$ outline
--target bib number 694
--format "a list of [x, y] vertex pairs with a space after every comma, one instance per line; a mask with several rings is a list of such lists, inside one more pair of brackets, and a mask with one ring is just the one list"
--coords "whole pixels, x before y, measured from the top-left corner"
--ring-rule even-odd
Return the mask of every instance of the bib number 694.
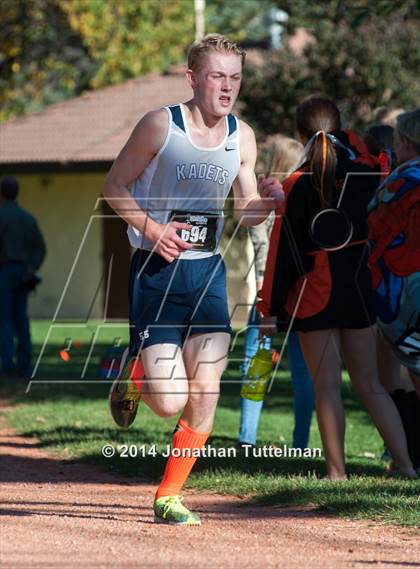
[[200, 242], [204, 244], [207, 236], [207, 227], [202, 227], [194, 226], [189, 230], [181, 229], [181, 240], [192, 243], [196, 243]]

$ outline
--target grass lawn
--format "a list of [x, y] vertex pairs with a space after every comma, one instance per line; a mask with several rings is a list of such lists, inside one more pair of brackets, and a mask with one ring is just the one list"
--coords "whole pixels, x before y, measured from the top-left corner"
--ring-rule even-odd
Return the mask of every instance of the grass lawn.
[[[115, 427], [109, 415], [106, 398], [110, 383], [97, 377], [99, 361], [109, 346], [127, 342], [127, 328], [117, 324], [106, 328], [96, 325], [57, 325], [52, 328], [45, 322], [34, 322], [33, 337], [36, 354], [41, 354], [35, 380], [27, 391], [28, 383], [1, 380], [0, 392], [14, 404], [6, 415], [8, 423], [21, 434], [38, 437], [42, 448], [69, 460], [86, 461], [125, 476], [140, 476], [156, 482], [161, 475], [165, 460], [159, 453], [170, 441], [176, 420], [163, 421], [142, 405], [134, 426], [126, 432]], [[329, 514], [359, 518], [370, 518], [386, 522], [412, 526], [420, 526], [420, 481], [410, 481], [386, 477], [384, 465], [379, 458], [384, 446], [366, 413], [360, 406], [345, 377], [343, 384], [343, 397], [346, 410], [346, 457], [350, 479], [343, 483], [332, 483], [323, 478], [326, 472], [323, 458], [314, 459], [294, 458], [257, 458], [240, 456], [225, 458], [201, 458], [188, 482], [188, 486], [199, 490], [245, 496], [264, 504], [283, 506], [310, 504]], [[290, 444], [293, 425], [291, 383], [286, 359], [267, 398], [259, 432], [259, 446]], [[210, 445], [222, 448], [233, 447], [236, 442], [239, 420], [240, 362], [244, 338], [238, 337], [222, 384], [222, 392]], [[314, 417], [309, 447], [322, 447]], [[103, 458], [101, 448], [109, 443], [118, 449], [113, 458]], [[70, 344], [69, 337], [73, 340], [69, 350], [70, 361], [61, 360], [59, 352]], [[126, 450], [136, 457], [122, 457], [120, 452]], [[44, 350], [43, 343], [48, 336], [48, 341]]]

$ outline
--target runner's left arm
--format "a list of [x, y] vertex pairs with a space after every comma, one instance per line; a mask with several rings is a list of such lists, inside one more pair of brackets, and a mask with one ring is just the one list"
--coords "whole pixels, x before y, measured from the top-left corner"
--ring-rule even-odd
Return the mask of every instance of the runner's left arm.
[[280, 182], [274, 177], [259, 176], [258, 183], [255, 174], [255, 168], [257, 153], [257, 149], [254, 132], [245, 122], [240, 121], [240, 138], [241, 160], [240, 170], [233, 184], [234, 202], [234, 215], [241, 225], [248, 226], [258, 225], [264, 221], [272, 210], [276, 210], [276, 213], [281, 213], [284, 200], [284, 194]]

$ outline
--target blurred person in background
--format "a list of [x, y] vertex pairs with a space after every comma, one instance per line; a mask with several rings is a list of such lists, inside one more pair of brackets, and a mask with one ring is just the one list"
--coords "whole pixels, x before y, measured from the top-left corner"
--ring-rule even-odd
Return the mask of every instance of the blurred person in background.
[[382, 124], [374, 124], [367, 127], [363, 140], [368, 148], [369, 153], [377, 157], [381, 166], [382, 171], [386, 176], [396, 167], [396, 158], [395, 153], [393, 150], [393, 138], [394, 128], [388, 125]]
[[[314, 396], [313, 385], [302, 354], [297, 333], [291, 332], [288, 338], [288, 358], [291, 374], [293, 394], [294, 427], [292, 444], [294, 448], [307, 449], [309, 437], [312, 414], [314, 406]], [[261, 148], [260, 170], [267, 169], [281, 181], [296, 167], [303, 153], [303, 145], [296, 140], [280, 135], [275, 135], [268, 138]], [[248, 228], [254, 251], [254, 261], [256, 280], [257, 293], [262, 287], [270, 234], [275, 216], [271, 214], [264, 223]], [[241, 397], [240, 418], [240, 425], [238, 446], [255, 445], [256, 441], [263, 401], [255, 401]], [[244, 358], [241, 370], [243, 375], [241, 380], [245, 381], [249, 366], [259, 347], [270, 349], [272, 344], [270, 336], [259, 337], [259, 329], [260, 317], [254, 302], [250, 311], [245, 339]]]
[[32, 354], [29, 319], [27, 312], [27, 299], [29, 292], [39, 284], [40, 279], [36, 273], [45, 258], [46, 250], [44, 239], [35, 219], [31, 214], [19, 206], [17, 199], [19, 188], [18, 180], [11, 176], [2, 178], [0, 185], [0, 346], [1, 374], [7, 377], [17, 376], [24, 377], [30, 377], [32, 372]]
[[371, 245], [370, 266], [372, 270], [379, 330], [378, 353], [380, 380], [395, 402], [401, 415], [407, 437], [409, 454], [416, 470], [420, 470], [420, 108], [398, 116], [394, 136], [394, 149], [399, 165], [381, 185], [369, 207], [369, 236]]
[[400, 114], [404, 112], [404, 109], [400, 108], [395, 108], [383, 106], [380, 106], [373, 111], [373, 123], [378, 124], [388, 125], [394, 128], [396, 124], [397, 118]]

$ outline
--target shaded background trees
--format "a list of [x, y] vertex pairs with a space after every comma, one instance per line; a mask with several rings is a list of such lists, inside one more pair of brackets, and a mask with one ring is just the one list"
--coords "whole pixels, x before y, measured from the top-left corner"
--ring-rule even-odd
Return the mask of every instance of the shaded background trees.
[[[352, 126], [360, 126], [371, 120], [375, 108], [384, 105], [395, 107], [414, 107], [420, 103], [420, 83], [418, 79], [420, 69], [419, 16], [419, 2], [394, 2], [360, 3], [356, 8], [354, 2], [335, 0], [327, 2], [308, 3], [302, 0], [289, 0], [276, 3], [290, 15], [284, 26], [283, 49], [269, 52], [264, 65], [247, 67], [245, 79], [246, 88], [242, 91], [243, 112], [258, 130], [267, 134], [280, 130], [293, 135], [293, 118], [296, 105], [306, 96], [312, 93], [322, 93], [330, 96], [339, 104], [346, 122]], [[291, 48], [290, 40], [297, 31], [306, 31], [306, 46], [304, 40], [300, 54]]]
[[1, 0], [0, 8], [0, 120], [5, 120], [15, 115], [37, 111], [45, 106], [71, 97], [89, 88], [90, 79], [95, 70], [95, 63], [90, 56], [87, 48], [79, 34], [72, 31], [67, 18], [57, 2], [48, 0]]
[[[294, 108], [307, 95], [316, 92], [328, 94], [338, 102], [350, 126], [359, 126], [372, 119], [372, 110], [377, 106], [414, 107], [420, 99], [419, 0], [362, 0], [358, 1], [334, 0], [311, 3], [299, 0], [206, 0], [206, 31], [225, 33], [249, 46], [263, 48], [258, 65], [248, 63], [241, 97], [243, 114], [260, 133], [268, 134], [279, 130], [292, 135]], [[194, 35], [193, 0], [3, 0], [0, 4], [0, 122], [13, 116], [42, 109], [46, 105], [66, 99], [88, 90], [118, 83], [151, 71], [162, 71], [184, 59], [186, 50]], [[296, 48], [297, 32], [302, 39]]]
[[59, 0], [60, 7], [68, 17], [68, 21], [73, 31], [78, 33], [87, 47], [91, 58], [96, 64], [96, 69], [90, 81], [91, 88], [97, 88], [112, 84], [120, 83], [129, 78], [141, 75], [151, 71], [159, 71], [183, 59], [185, 50], [194, 36], [194, 16], [191, 0], [173, 0], [167, 1], [145, 0], [104, 1], [92, 0]]
[[127, 79], [152, 71], [160, 71], [182, 60], [186, 49], [194, 35], [194, 17], [192, 0], [120, 0], [2, 0], [0, 4], [0, 120], [6, 120], [15, 115], [39, 110], [49, 104], [75, 96], [88, 89], [94, 89], [122, 82]]

